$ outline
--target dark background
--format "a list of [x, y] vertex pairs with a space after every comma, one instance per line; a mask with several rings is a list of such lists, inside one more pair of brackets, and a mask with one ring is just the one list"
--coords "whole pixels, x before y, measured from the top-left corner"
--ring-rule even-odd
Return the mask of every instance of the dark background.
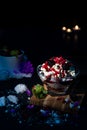
[[[43, 62], [47, 59], [53, 56], [63, 56], [69, 58], [74, 62], [77, 64], [80, 69], [82, 74], [87, 74], [86, 68], [87, 64], [87, 51], [86, 47], [87, 39], [87, 28], [85, 12], [79, 12], [79, 10], [75, 10], [71, 12], [67, 11], [63, 11], [62, 13], [58, 12], [58, 13], [51, 14], [35, 13], [23, 14], [18, 12], [18, 14], [9, 15], [5, 15], [1, 16], [0, 21], [0, 47], [2, 48], [3, 45], [6, 45], [11, 48], [22, 49], [23, 49], [29, 58], [35, 66], [35, 67], [39, 64]], [[76, 33], [69, 35], [69, 39], [65, 38], [64, 40], [63, 36], [63, 32], [61, 30], [62, 26], [66, 26], [67, 27], [72, 28], [77, 24], [81, 27], [81, 31], [79, 33], [75, 34]], [[77, 40], [75, 40], [75, 35], [79, 36]]]

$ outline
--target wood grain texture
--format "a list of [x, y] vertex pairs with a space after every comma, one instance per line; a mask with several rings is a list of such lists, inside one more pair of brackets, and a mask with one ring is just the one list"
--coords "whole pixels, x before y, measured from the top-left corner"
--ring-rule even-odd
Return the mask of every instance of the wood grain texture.
[[[33, 95], [30, 100], [30, 103], [38, 106], [46, 107], [56, 110], [58, 110], [65, 113], [74, 113], [79, 111], [78, 105], [79, 106], [80, 106], [82, 102], [85, 95], [84, 93], [82, 94], [78, 94], [76, 95], [80, 98], [78, 100], [74, 101], [71, 100], [70, 95], [55, 96], [47, 95], [45, 98], [41, 99], [37, 98]], [[75, 106], [74, 107], [70, 107], [70, 104], [75, 104]]]

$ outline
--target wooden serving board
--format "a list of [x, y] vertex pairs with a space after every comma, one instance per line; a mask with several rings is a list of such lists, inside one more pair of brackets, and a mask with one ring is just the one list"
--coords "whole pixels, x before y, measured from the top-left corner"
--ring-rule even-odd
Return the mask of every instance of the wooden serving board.
[[41, 99], [40, 99], [33, 95], [30, 100], [30, 103], [38, 106], [45, 107], [52, 109], [58, 110], [65, 113], [73, 113], [78, 112], [78, 111], [80, 107], [82, 102], [85, 95], [84, 93], [80, 94], [76, 94], [78, 100], [72, 101], [70, 97], [70, 95], [66, 95], [56, 96], [47, 95], [45, 98]]

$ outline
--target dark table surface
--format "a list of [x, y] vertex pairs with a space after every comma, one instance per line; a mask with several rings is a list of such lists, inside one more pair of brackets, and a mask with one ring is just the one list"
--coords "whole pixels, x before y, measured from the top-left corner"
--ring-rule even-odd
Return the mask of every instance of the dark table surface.
[[[86, 124], [86, 120], [87, 120], [86, 116], [87, 112], [87, 94], [86, 96], [87, 88], [86, 84], [87, 76], [87, 75], [81, 75], [79, 78], [79, 82], [73, 87], [75, 88], [70, 90], [72, 91], [73, 89], [74, 93], [81, 93], [85, 94], [85, 97], [84, 97], [79, 111], [78, 114], [71, 114], [65, 113], [65, 114], [55, 110], [52, 111], [56, 113], [60, 116], [56, 118], [59, 122], [60, 123], [55, 123], [57, 122], [51, 120], [54, 120], [54, 117], [46, 116], [45, 117], [40, 115], [40, 111], [41, 107], [39, 107], [35, 106], [32, 110], [28, 111], [27, 112], [26, 108], [24, 103], [20, 108], [21, 109], [16, 110], [15, 115], [10, 112], [5, 112], [8, 111], [9, 111], [9, 107], [5, 106], [6, 107], [0, 107], [0, 129], [13, 129], [11, 128], [20, 129], [18, 128], [22, 129], [39, 128], [45, 129], [44, 128], [54, 129], [61, 128], [59, 129], [71, 128], [69, 129], [76, 128], [83, 128], [87, 127]], [[21, 83], [26, 84], [30, 91], [32, 87], [32, 86], [38, 83], [42, 84], [39, 78], [35, 72], [34, 75], [33, 74], [32, 78], [14, 79], [10, 79], [6, 81], [0, 81], [0, 98], [1, 96], [5, 96], [6, 97], [9, 93], [9, 91], [11, 95], [12, 94], [11, 92], [17, 84]], [[48, 120], [50, 119], [49, 123], [46, 123], [47, 118]], [[15, 106], [13, 107], [16, 109]]]

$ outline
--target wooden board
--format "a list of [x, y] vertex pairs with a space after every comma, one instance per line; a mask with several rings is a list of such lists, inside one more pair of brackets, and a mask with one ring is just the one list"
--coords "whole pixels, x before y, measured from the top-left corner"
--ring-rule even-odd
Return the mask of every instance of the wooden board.
[[80, 94], [76, 94], [78, 100], [72, 101], [70, 97], [70, 95], [55, 96], [47, 95], [45, 98], [41, 99], [37, 98], [33, 95], [30, 100], [30, 103], [35, 105], [49, 108], [53, 109], [58, 110], [65, 113], [73, 113], [78, 112], [78, 111], [80, 107], [82, 102], [85, 95], [84, 93]]

